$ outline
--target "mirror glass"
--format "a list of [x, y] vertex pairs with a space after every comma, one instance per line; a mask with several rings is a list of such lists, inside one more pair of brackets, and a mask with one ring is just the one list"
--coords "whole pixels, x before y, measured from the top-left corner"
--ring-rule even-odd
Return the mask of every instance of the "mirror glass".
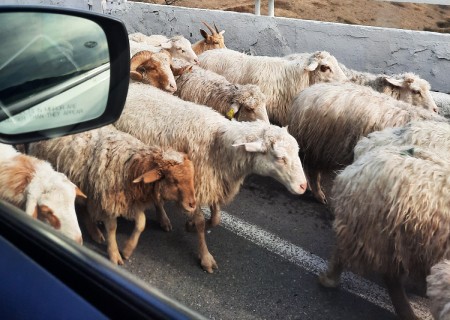
[[26, 12], [7, 12], [0, 14], [0, 36], [2, 43], [0, 53], [0, 133], [9, 134], [25, 133], [75, 124], [93, 119], [102, 115], [106, 108], [110, 82], [109, 54], [106, 36], [101, 27], [92, 21], [78, 17], [52, 13]]

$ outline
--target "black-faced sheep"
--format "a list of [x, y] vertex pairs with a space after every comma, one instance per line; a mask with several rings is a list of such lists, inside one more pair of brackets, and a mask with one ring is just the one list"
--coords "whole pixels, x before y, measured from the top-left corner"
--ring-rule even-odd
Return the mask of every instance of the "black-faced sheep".
[[200, 257], [202, 267], [210, 273], [218, 266], [207, 248], [205, 240], [205, 220], [199, 206], [210, 205], [212, 212], [211, 225], [217, 225], [220, 220], [220, 206], [230, 202], [238, 192], [246, 176], [252, 173], [272, 177], [284, 184], [291, 193], [302, 194], [306, 188], [306, 181], [298, 154], [298, 145], [294, 138], [288, 134], [287, 130], [261, 121], [249, 122], [230, 121], [211, 108], [182, 100], [151, 86], [132, 82], [123, 113], [115, 125], [118, 129], [129, 133], [146, 143], [168, 146], [187, 153], [193, 162], [195, 171], [195, 185], [198, 208], [195, 213], [193, 221], [199, 237]]
[[269, 123], [266, 107], [266, 98], [258, 86], [249, 84], [248, 85], [232, 84], [222, 76], [208, 70], [195, 66], [188, 72], [185, 72], [176, 79], [177, 87], [176, 95], [180, 97], [181, 99], [208, 106], [230, 119], [235, 119], [239, 121], [250, 121], [261, 120]]
[[[137, 139], [110, 126], [106, 126], [98, 129], [82, 133], [30, 144], [29, 153], [38, 157], [46, 159], [80, 185], [89, 196], [86, 200], [86, 205], [88, 216], [86, 220], [88, 229], [93, 239], [99, 242], [104, 241], [104, 237], [94, 223], [101, 220], [104, 224], [107, 232], [107, 249], [110, 260], [116, 264], [123, 264], [122, 255], [126, 260], [130, 257], [137, 245], [140, 235], [144, 229], [146, 220], [144, 210], [154, 204], [157, 209], [158, 218], [163, 228], [170, 230], [170, 222], [161, 204], [166, 200], [178, 201], [186, 212], [191, 213], [195, 210], [196, 204], [194, 192], [194, 175], [192, 163], [185, 154], [171, 150], [163, 150], [159, 147], [146, 145]], [[119, 252], [116, 237], [117, 217], [122, 217], [135, 221], [135, 229], [125, 244], [121, 257]]]
[[27, 215], [47, 223], [59, 231], [64, 235], [82, 244], [82, 236], [75, 210], [75, 196], [86, 197], [75, 184], [70, 181], [65, 175], [54, 170], [48, 162], [21, 153], [17, 151], [10, 145], [0, 144], [0, 199], [4, 200], [18, 207], [25, 211]]
[[253, 56], [227, 49], [218, 49], [205, 52], [199, 56], [201, 67], [215, 72], [222, 75], [229, 81], [233, 83], [244, 84], [253, 84], [258, 85], [267, 98], [267, 110], [271, 123], [285, 126], [288, 122], [289, 114], [289, 109], [295, 96], [305, 88], [316, 83], [336, 81], [346, 81], [347, 78], [340, 68], [336, 59], [327, 52], [323, 51], [313, 53], [300, 60], [289, 61], [280, 57]]
[[345, 267], [360, 273], [377, 273], [383, 276], [396, 312], [401, 319], [417, 319], [407, 299], [402, 283], [402, 277], [407, 276], [411, 279], [424, 281], [432, 266], [443, 258], [449, 258], [450, 240], [450, 165], [448, 157], [442, 158], [433, 151], [412, 146], [387, 146], [377, 148], [370, 152], [365, 153], [353, 163], [340, 172], [334, 182], [330, 199], [332, 209], [335, 216], [333, 227], [335, 231], [337, 244], [329, 263], [328, 270], [319, 276], [320, 283], [328, 287], [334, 287], [338, 285], [340, 275]]
[[291, 134], [297, 139], [302, 153], [309, 184], [313, 193], [317, 200], [324, 203], [326, 199], [320, 183], [320, 175], [325, 171], [335, 170], [351, 163], [353, 159], [353, 149], [359, 139], [374, 131], [378, 131], [388, 127], [402, 126], [413, 120], [430, 120], [445, 121], [445, 119], [434, 112], [399, 101], [387, 95], [379, 93], [368, 87], [358, 85], [351, 83], [330, 83], [328, 84], [317, 84], [302, 91], [295, 99], [292, 104], [288, 127]]

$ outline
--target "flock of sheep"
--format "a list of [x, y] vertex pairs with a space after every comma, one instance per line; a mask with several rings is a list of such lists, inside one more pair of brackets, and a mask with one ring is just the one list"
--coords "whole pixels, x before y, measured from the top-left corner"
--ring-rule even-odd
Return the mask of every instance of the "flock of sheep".
[[[450, 257], [450, 121], [439, 115], [439, 108], [432, 98], [428, 82], [411, 73], [395, 75], [371, 74], [348, 69], [328, 52], [300, 53], [282, 57], [252, 56], [225, 48], [223, 31], [204, 23], [211, 33], [201, 30], [202, 40], [192, 45], [182, 36], [130, 34], [131, 63], [129, 92], [123, 114], [113, 125], [83, 133], [31, 144], [28, 149], [29, 157], [8, 146], [0, 146], [0, 197], [21, 207], [31, 216], [47, 222], [67, 236], [81, 242], [81, 234], [73, 202], [86, 209], [78, 211], [78, 218], [83, 220], [90, 235], [97, 243], [106, 241], [109, 259], [118, 265], [130, 257], [145, 226], [145, 210], [154, 205], [162, 229], [169, 231], [173, 228], [164, 209], [164, 201], [176, 201], [187, 215], [186, 228], [198, 234], [200, 266], [211, 274], [218, 264], [207, 248], [205, 230], [220, 224], [220, 207], [233, 200], [247, 175], [256, 174], [272, 177], [280, 182], [293, 194], [302, 194], [309, 188], [317, 200], [329, 205], [333, 214], [337, 243], [327, 271], [319, 275], [320, 284], [329, 287], [337, 286], [344, 267], [359, 272], [377, 272], [383, 276], [397, 314], [403, 319], [416, 319], [415, 315], [407, 299], [402, 283], [403, 276], [423, 280], [428, 276], [428, 294], [432, 299], [432, 311], [435, 319], [447, 319], [450, 315], [450, 265], [445, 259]], [[135, 221], [135, 230], [120, 251], [116, 239], [117, 216]], [[321, 175], [327, 172], [336, 172], [331, 193], [327, 194], [321, 187]], [[206, 222], [200, 206], [210, 206], [212, 216]], [[103, 221], [106, 231], [106, 240], [98, 224]]]

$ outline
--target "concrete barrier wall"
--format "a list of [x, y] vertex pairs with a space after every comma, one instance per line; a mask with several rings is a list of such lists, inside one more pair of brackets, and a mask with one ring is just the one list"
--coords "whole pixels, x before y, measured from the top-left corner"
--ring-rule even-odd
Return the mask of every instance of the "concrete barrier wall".
[[251, 14], [177, 7], [128, 2], [123, 9], [111, 13], [124, 21], [129, 32], [139, 32], [171, 35], [182, 34], [193, 42], [202, 39], [198, 29], [204, 28], [200, 21], [215, 22], [220, 30], [225, 29], [225, 40], [229, 48], [259, 55], [279, 56], [297, 52], [310, 52], [318, 50], [329, 51], [348, 67], [363, 71], [393, 73], [414, 72], [430, 82], [434, 90], [450, 94], [450, 34], [446, 34], [350, 25], [274, 17], [258, 16]]
[[[103, 3], [110, 3], [107, 12], [123, 20], [129, 32], [140, 32], [148, 34], [164, 34], [168, 36], [182, 34], [192, 42], [202, 39], [198, 30], [204, 27], [200, 21], [215, 22], [220, 30], [225, 29], [225, 40], [229, 48], [258, 55], [280, 56], [297, 52], [310, 52], [318, 50], [326, 50], [336, 56], [338, 60], [350, 68], [377, 73], [400, 73], [408, 71], [416, 73], [430, 82], [433, 90], [450, 94], [450, 34], [350, 25], [276, 17], [258, 16], [250, 14], [149, 4], [119, 0], [109, 0]], [[30, 3], [87, 8], [88, 0], [6, 0], [7, 3]], [[101, 0], [93, 0], [93, 11], [102, 11]]]

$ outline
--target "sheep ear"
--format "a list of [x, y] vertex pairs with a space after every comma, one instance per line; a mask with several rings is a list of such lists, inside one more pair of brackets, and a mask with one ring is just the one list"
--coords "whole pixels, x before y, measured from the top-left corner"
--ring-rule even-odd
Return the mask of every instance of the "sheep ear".
[[232, 145], [233, 147], [244, 146], [246, 151], [249, 152], [265, 152], [266, 150], [262, 140], [258, 140], [258, 141], [244, 143], [234, 144]]
[[401, 80], [390, 77], [385, 77], [384, 80], [390, 84], [396, 87], [403, 87], [404, 83], [404, 80]]
[[319, 64], [317, 60], [314, 60], [314, 61], [309, 64], [309, 65], [305, 67], [305, 70], [309, 71], [313, 71], [316, 70]]
[[154, 169], [153, 170], [146, 172], [140, 176], [133, 180], [133, 183], [138, 183], [142, 181], [147, 184], [147, 183], [151, 183], [161, 179], [162, 177], [159, 171], [160, 170]]
[[130, 71], [130, 78], [133, 80], [137, 81], [141, 81], [143, 79], [142, 75], [138, 72], [134, 71]]
[[207, 32], [202, 29], [200, 29], [200, 32], [204, 39], [207, 39], [208, 37], [208, 36]]
[[48, 222], [52, 227], [56, 229], [60, 229], [61, 227], [61, 223], [58, 217], [56, 217], [51, 209], [44, 205], [40, 206], [38, 206], [38, 219], [44, 222]]
[[87, 199], [87, 196], [77, 187], [75, 187], [76, 195], [77, 197], [81, 197]]
[[160, 46], [164, 49], [171, 49], [172, 45], [171, 41], [170, 40], [162, 43], [161, 44]]
[[235, 103], [233, 103], [230, 108], [228, 112], [226, 113], [226, 117], [231, 120], [233, 119], [235, 115], [239, 110], [239, 105]]
[[185, 66], [178, 68], [177, 68], [172, 65], [170, 65], [170, 67], [174, 76], [180, 76], [186, 73], [192, 72], [192, 66], [190, 65]]

